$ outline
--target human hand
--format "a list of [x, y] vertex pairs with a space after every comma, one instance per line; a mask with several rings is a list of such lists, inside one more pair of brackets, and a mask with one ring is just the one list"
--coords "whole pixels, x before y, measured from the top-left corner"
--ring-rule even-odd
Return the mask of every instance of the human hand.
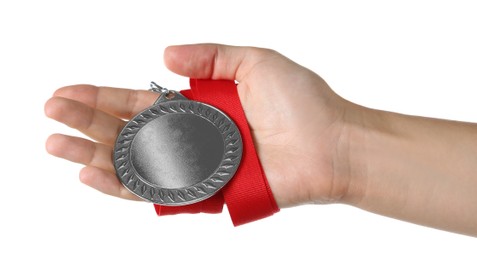
[[[193, 78], [226, 79], [239, 81], [238, 92], [253, 136], [257, 151], [277, 204], [282, 208], [301, 204], [331, 202], [342, 199], [347, 193], [349, 178], [336, 163], [341, 155], [340, 138], [344, 125], [342, 119], [350, 103], [337, 96], [318, 75], [271, 50], [246, 47], [237, 47], [210, 44], [174, 46], [165, 49], [165, 65], [172, 71], [181, 75]], [[84, 85], [76, 85], [58, 89], [44, 107], [47, 116], [79, 130], [95, 141], [58, 134], [50, 136], [46, 144], [47, 151], [51, 154], [68, 160], [86, 165], [80, 172], [80, 181], [104, 193], [126, 199], [141, 200], [125, 189], [115, 176], [111, 155], [115, 140], [125, 121], [152, 104], [157, 98], [157, 94], [151, 92]]]

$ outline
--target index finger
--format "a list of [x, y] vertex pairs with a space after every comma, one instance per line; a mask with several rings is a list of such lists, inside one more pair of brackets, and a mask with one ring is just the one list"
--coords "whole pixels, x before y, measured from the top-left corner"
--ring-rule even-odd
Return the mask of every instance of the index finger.
[[91, 107], [124, 119], [129, 119], [149, 106], [151, 106], [158, 97], [158, 94], [149, 91], [107, 87], [97, 87], [97, 86], [81, 84], [82, 85], [75, 85], [63, 87], [54, 92], [54, 96], [63, 97], [81, 102]]

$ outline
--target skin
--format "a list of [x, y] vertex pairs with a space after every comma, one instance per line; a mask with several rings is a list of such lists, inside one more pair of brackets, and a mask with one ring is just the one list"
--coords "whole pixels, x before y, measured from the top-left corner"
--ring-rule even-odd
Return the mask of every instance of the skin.
[[[275, 198], [281, 208], [313, 203], [344, 203], [383, 215], [444, 230], [473, 236], [477, 236], [477, 147], [477, 124], [410, 116], [366, 108], [345, 100], [331, 90], [325, 81], [316, 74], [272, 50], [248, 47], [239, 47], [210, 44], [169, 46], [164, 53], [165, 64], [171, 71], [187, 77], [237, 80], [239, 96], [252, 132], [258, 154]], [[112, 149], [116, 136], [127, 120], [153, 103], [158, 95], [152, 92], [85, 85], [74, 85], [58, 89], [45, 105], [46, 116], [79, 130], [95, 141], [53, 133], [46, 142], [46, 149], [52, 155], [85, 165], [80, 172], [80, 181], [106, 194], [126, 199], [141, 200], [124, 188], [116, 178], [111, 158]]]

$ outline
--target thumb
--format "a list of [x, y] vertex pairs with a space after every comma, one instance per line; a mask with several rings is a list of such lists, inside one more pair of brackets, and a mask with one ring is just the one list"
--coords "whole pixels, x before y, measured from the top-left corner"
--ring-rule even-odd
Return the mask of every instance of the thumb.
[[237, 80], [239, 81], [245, 77], [248, 72], [252, 69], [255, 64], [268, 57], [279, 54], [271, 50], [252, 47], [242, 47], [214, 44], [196, 44], [192, 45], [186, 45], [170, 46], [165, 49], [164, 56], [164, 60], [166, 65], [171, 71], [184, 76], [194, 78]]

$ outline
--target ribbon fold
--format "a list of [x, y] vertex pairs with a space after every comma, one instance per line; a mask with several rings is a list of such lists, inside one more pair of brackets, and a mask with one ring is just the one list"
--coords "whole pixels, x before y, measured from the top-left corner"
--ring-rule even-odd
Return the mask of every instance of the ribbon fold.
[[219, 109], [229, 116], [236, 124], [242, 136], [243, 148], [242, 159], [235, 175], [226, 186], [210, 198], [193, 204], [182, 206], [163, 206], [154, 204], [157, 215], [161, 216], [185, 213], [221, 213], [225, 201], [234, 226], [245, 224], [251, 222], [270, 216], [279, 211], [256, 152], [250, 130], [237, 91], [237, 86], [234, 81], [226, 80], [190, 79], [190, 83], [191, 89], [180, 91], [184, 96], [192, 100], [205, 103], [213, 106]]

